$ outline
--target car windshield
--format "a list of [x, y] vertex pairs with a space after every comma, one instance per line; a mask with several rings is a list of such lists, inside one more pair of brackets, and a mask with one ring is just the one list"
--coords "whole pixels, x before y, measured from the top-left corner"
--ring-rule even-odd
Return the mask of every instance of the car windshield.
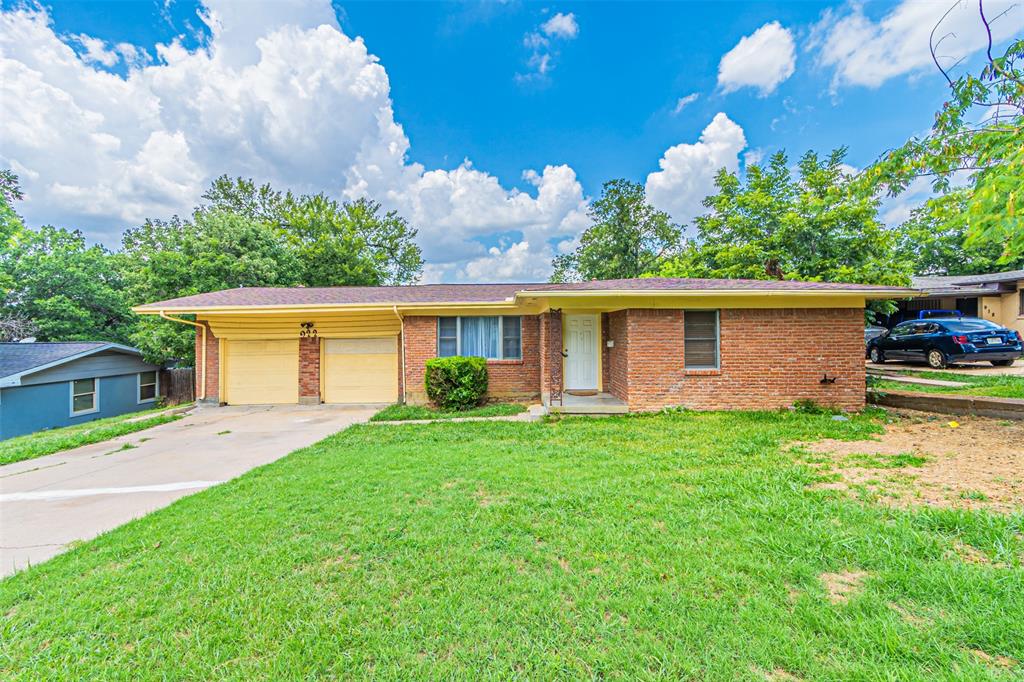
[[957, 320], [943, 320], [942, 325], [948, 330], [952, 332], [971, 332], [1000, 330], [1000, 326], [987, 320], [975, 319], [961, 319]]

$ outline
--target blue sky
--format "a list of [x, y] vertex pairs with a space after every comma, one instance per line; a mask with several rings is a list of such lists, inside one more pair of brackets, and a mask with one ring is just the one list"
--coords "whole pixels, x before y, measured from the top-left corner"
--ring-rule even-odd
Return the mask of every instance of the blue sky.
[[[193, 205], [202, 187], [221, 172], [249, 175], [303, 191], [323, 191], [344, 198], [367, 194], [402, 212], [420, 228], [430, 280], [533, 279], [544, 277], [552, 255], [570, 247], [586, 224], [586, 205], [606, 180], [620, 176], [646, 184], [654, 203], [685, 223], [697, 212], [716, 166], [739, 168], [747, 161], [783, 148], [792, 156], [848, 145], [850, 165], [862, 168], [886, 149], [926, 130], [945, 93], [941, 77], [929, 62], [927, 33], [949, 4], [931, 1], [853, 4], [843, 2], [593, 3], [301, 3], [161, 2], [51, 2], [42, 7], [2, 1], [8, 36], [0, 40], [0, 53], [21, 69], [6, 80], [0, 127], [0, 162], [21, 172], [29, 197], [22, 208], [30, 223], [53, 222], [80, 229], [114, 247], [121, 231], [145, 217], [163, 217]], [[976, 14], [966, 3], [943, 26], [958, 35], [941, 46], [964, 69], [978, 65], [981, 53]], [[1004, 42], [1024, 27], [1019, 6], [998, 21], [997, 40]], [[28, 43], [73, 51], [43, 66]], [[888, 218], [896, 222], [922, 194], [886, 204]], [[41, 134], [42, 121], [73, 131], [65, 135]], [[257, 47], [267, 34], [275, 34], [273, 49]], [[35, 115], [14, 109], [22, 98]], [[64, 94], [40, 98], [40, 87]], [[987, 2], [995, 12], [1007, 3]]]

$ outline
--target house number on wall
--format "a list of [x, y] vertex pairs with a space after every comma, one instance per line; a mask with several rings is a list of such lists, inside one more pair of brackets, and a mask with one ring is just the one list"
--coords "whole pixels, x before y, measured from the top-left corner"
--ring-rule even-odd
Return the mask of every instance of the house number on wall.
[[314, 322], [304, 322], [300, 324], [300, 338], [316, 338], [318, 334]]

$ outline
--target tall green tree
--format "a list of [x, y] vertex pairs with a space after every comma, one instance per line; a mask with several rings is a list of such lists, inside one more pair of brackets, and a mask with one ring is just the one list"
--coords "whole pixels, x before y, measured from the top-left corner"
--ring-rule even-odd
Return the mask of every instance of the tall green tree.
[[[743, 177], [722, 169], [714, 180], [718, 192], [702, 202], [711, 212], [696, 218], [697, 239], [661, 267], [660, 275], [680, 277], [778, 279], [908, 285], [911, 266], [895, 256], [895, 234], [878, 220], [879, 201], [872, 193], [859, 191], [842, 169], [846, 149], [837, 149], [823, 159], [809, 151], [799, 161], [795, 178], [785, 152], [775, 153], [765, 165], [749, 165]], [[895, 309], [891, 303], [873, 304], [875, 312]]]
[[[382, 211], [380, 204], [367, 200], [340, 203], [322, 195], [294, 195], [247, 179], [222, 176], [214, 180], [190, 219], [152, 220], [124, 233], [121, 263], [126, 274], [128, 297], [132, 305], [227, 288], [266, 286], [326, 286], [401, 284], [417, 281], [422, 268], [421, 250], [415, 243], [416, 231], [398, 213]], [[153, 361], [170, 358], [193, 359], [192, 328], [147, 315], [140, 322], [131, 340]]]
[[287, 197], [283, 205], [281, 229], [300, 260], [302, 282], [308, 286], [365, 285], [391, 285], [413, 283], [418, 280], [423, 264], [420, 248], [413, 242], [416, 232], [396, 211], [383, 212], [379, 203], [364, 199], [340, 203], [320, 194], [311, 196]]
[[[266, 224], [221, 208], [197, 211], [192, 221], [175, 218], [168, 221], [152, 220], [125, 233], [120, 258], [126, 282], [127, 296], [133, 305], [228, 288], [270, 286], [294, 286], [301, 283], [298, 257], [279, 230]], [[130, 340], [151, 360], [162, 360], [170, 358], [192, 359], [194, 353], [192, 328], [146, 315], [141, 319]]]
[[28, 321], [40, 341], [98, 340], [127, 343], [135, 321], [123, 296], [124, 283], [112, 254], [100, 245], [88, 245], [81, 232], [45, 226], [38, 230], [22, 229], [17, 240], [8, 245], [0, 259], [9, 287], [5, 293], [0, 313], [1, 319]]
[[[889, 152], [863, 174], [863, 182], [899, 195], [916, 177], [932, 177], [936, 193], [943, 194], [966, 177], [967, 183], [962, 214], [946, 211], [941, 213], [947, 221], [942, 230], [966, 222], [968, 246], [993, 245], [999, 249], [1002, 263], [1009, 264], [1024, 254], [1024, 93], [1024, 40], [1013, 41], [1001, 56], [993, 56], [990, 26], [995, 17], [986, 17], [983, 3], [978, 2], [979, 18], [988, 31], [987, 63], [978, 75], [966, 74], [954, 80], [944, 69], [950, 96], [936, 116], [931, 132], [923, 137], [914, 137], [902, 146]], [[940, 26], [933, 35], [942, 35], [947, 31]], [[933, 56], [940, 46], [932, 44]], [[999, 18], [1012, 21], [1012, 15]]]
[[7, 248], [11, 243], [24, 228], [22, 219], [13, 206], [15, 202], [23, 199], [23, 195], [17, 175], [8, 169], [0, 169], [0, 247]]
[[1005, 270], [1024, 269], [1024, 254], [1007, 258], [1001, 245], [988, 241], [968, 240], [968, 214], [969, 190], [959, 189], [943, 195], [929, 199], [925, 204], [913, 210], [910, 217], [897, 230], [896, 254], [900, 260], [912, 263], [912, 273], [922, 275], [966, 275], [983, 274]]
[[413, 283], [418, 280], [423, 264], [421, 250], [415, 242], [417, 231], [395, 211], [385, 212], [379, 203], [364, 198], [349, 202], [338, 202], [322, 194], [296, 195], [275, 190], [268, 184], [258, 186], [253, 180], [220, 176], [203, 196], [208, 203], [199, 210], [225, 210], [263, 223], [280, 230], [299, 257], [302, 266], [301, 281], [305, 286], [392, 285]]
[[579, 246], [572, 252], [558, 256], [553, 260], [554, 270], [552, 281], [559, 282], [601, 279], [633, 278], [656, 272], [666, 260], [679, 250], [682, 240], [682, 230], [665, 212], [657, 210], [647, 202], [644, 186], [620, 178], [604, 183], [601, 197], [592, 203], [589, 212], [593, 225], [582, 234]]
[[[8, 260], [13, 258], [13, 247], [24, 228], [23, 221], [13, 206], [15, 202], [21, 200], [23, 196], [17, 175], [8, 169], [1, 169], [0, 174], [0, 296], [6, 297], [13, 287]], [[5, 316], [0, 319], [0, 341], [15, 340], [24, 336], [28, 336], [35, 330], [30, 321]]]

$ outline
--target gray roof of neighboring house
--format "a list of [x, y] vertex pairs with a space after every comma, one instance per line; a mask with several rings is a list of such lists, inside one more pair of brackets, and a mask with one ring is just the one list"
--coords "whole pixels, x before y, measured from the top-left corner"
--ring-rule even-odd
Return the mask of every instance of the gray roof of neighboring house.
[[1024, 270], [1009, 271], [980, 275], [974, 275], [957, 278], [963, 283], [975, 284], [980, 283], [1013, 282], [1024, 280]]
[[205, 308], [219, 306], [368, 305], [448, 304], [453, 303], [498, 303], [512, 299], [518, 294], [539, 294], [570, 291], [658, 292], [673, 291], [817, 291], [862, 293], [904, 291], [910, 296], [914, 293], [909, 289], [903, 290], [898, 287], [844, 283], [765, 280], [721, 279], [644, 278], [562, 283], [440, 284], [371, 287], [359, 286], [318, 288], [314, 287], [260, 287], [228, 289], [182, 297], [138, 306], [135, 310], [142, 312], [169, 309]]
[[106, 342], [31, 342], [29, 343], [0, 343], [0, 380], [55, 366], [108, 349], [141, 356], [140, 350], [119, 344]]
[[912, 286], [932, 295], [982, 296], [998, 294], [1007, 291], [1000, 284], [1024, 280], [1024, 270], [1018, 270], [980, 275], [940, 276], [922, 276], [912, 277]]

